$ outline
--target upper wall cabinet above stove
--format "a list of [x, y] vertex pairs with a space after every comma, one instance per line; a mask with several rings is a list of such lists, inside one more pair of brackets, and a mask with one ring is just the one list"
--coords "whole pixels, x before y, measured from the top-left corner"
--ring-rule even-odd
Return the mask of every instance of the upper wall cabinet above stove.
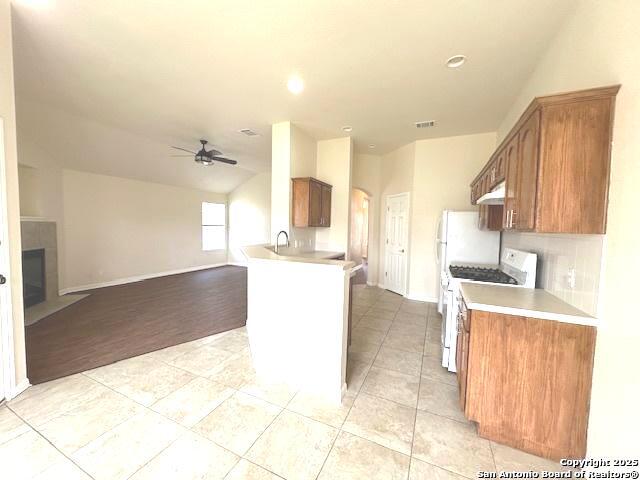
[[[615, 98], [620, 85], [535, 98], [503, 141], [471, 186], [471, 199], [473, 204], [502, 180], [506, 181], [502, 223], [502, 229], [545, 233], [567, 233], [602, 234], [606, 232], [606, 221], [610, 167], [610, 158]], [[488, 205], [489, 210], [501, 207]]]

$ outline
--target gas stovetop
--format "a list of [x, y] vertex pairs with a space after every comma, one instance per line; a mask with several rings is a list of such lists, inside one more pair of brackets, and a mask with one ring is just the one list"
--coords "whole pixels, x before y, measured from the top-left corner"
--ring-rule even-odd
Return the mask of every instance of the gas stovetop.
[[456, 278], [482, 282], [514, 285], [518, 284], [517, 280], [497, 268], [474, 267], [466, 266], [457, 266], [451, 265], [449, 269], [453, 277]]

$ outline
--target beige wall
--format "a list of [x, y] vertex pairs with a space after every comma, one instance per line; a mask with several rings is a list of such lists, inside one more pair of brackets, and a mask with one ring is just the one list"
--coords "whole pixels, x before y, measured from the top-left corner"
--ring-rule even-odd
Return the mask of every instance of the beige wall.
[[496, 139], [495, 133], [478, 134], [417, 141], [415, 145], [415, 168], [413, 176], [410, 245], [409, 297], [422, 300], [436, 301], [439, 287], [439, 273], [436, 267], [435, 251], [434, 247], [438, 220], [443, 210], [476, 210], [470, 203], [469, 185], [494, 151]]
[[[294, 124], [291, 124], [291, 133], [290, 137], [291, 153], [290, 178], [303, 177], [315, 177], [317, 173], [317, 144], [316, 140], [307, 134], [301, 129]], [[301, 245], [303, 248], [314, 249], [316, 244], [316, 232], [314, 228], [299, 228], [291, 226], [290, 231], [290, 237], [291, 245]], [[289, 199], [288, 208], [291, 209], [292, 194]], [[289, 209], [289, 218], [291, 218], [291, 213]]]
[[408, 276], [408, 298], [426, 301], [436, 301], [438, 292], [438, 273], [436, 268], [434, 246], [438, 218], [443, 210], [475, 210], [469, 200], [469, 184], [489, 158], [496, 146], [496, 133], [487, 133], [416, 141], [382, 157], [377, 175], [369, 172], [367, 178], [362, 175], [368, 169], [375, 171], [376, 162], [369, 158], [356, 158], [356, 166], [354, 170], [354, 186], [376, 184], [370, 178], [378, 178], [379, 216], [378, 234], [371, 246], [378, 249], [378, 284], [384, 284], [385, 204], [387, 195], [410, 192], [410, 210]]
[[345, 252], [348, 258], [350, 232], [350, 211], [351, 177], [353, 150], [353, 144], [350, 137], [319, 141], [317, 145], [317, 167], [316, 178], [332, 185], [331, 216], [331, 228], [316, 228], [316, 247], [321, 250]]
[[65, 248], [67, 253], [64, 268], [65, 287], [69, 288], [194, 267], [227, 263], [227, 250], [203, 252], [201, 244], [201, 201], [226, 203], [226, 195], [70, 170], [63, 170]]
[[368, 202], [368, 195], [363, 191], [353, 187], [351, 194], [351, 208], [350, 206], [351, 219], [349, 250], [350, 259], [358, 264], [362, 263], [363, 257], [367, 254], [366, 250], [368, 245], [368, 235], [369, 211], [368, 204], [365, 209], [365, 202]]
[[244, 246], [269, 243], [270, 239], [271, 173], [262, 173], [253, 177], [232, 191], [228, 196], [229, 212], [229, 262], [245, 264], [246, 260], [240, 249]]
[[271, 218], [271, 239], [270, 243], [274, 243], [278, 232], [283, 230], [289, 233], [290, 229], [291, 166], [291, 122], [281, 122], [272, 125], [272, 158], [271, 181], [271, 206], [270, 210]]
[[[380, 189], [380, 204], [379, 213], [380, 217], [379, 228], [379, 236], [378, 285], [384, 285], [384, 278], [385, 252], [384, 247], [385, 243], [386, 197], [390, 195], [407, 192], [411, 192], [413, 185], [413, 178], [415, 163], [415, 141], [383, 156], [380, 165], [380, 176], [381, 180]], [[412, 207], [412, 200], [410, 197], [410, 207]], [[409, 245], [409, 256], [411, 251], [411, 245]], [[409, 229], [409, 235], [412, 227], [410, 224]]]
[[[349, 240], [349, 222], [352, 158], [353, 145], [350, 137], [317, 141], [297, 126], [287, 121], [272, 125], [271, 217], [271, 243], [275, 242], [277, 233], [282, 230], [288, 232], [292, 246], [307, 249], [333, 250], [347, 252]], [[332, 185], [332, 224], [330, 228], [296, 228], [291, 225], [291, 177], [315, 177]]]
[[12, 35], [11, 18], [11, 8], [9, 0], [0, 0], [0, 117], [3, 121], [4, 127], [4, 163], [5, 185], [1, 186], [6, 195], [7, 210], [0, 213], [2, 219], [6, 218], [8, 229], [8, 244], [10, 253], [9, 266], [3, 273], [8, 277], [11, 290], [14, 347], [15, 367], [15, 381], [18, 386], [26, 381], [26, 372], [24, 334], [24, 321], [22, 309], [22, 285], [19, 199], [18, 164], [16, 138], [15, 99], [13, 73]]
[[40, 190], [40, 178], [39, 173], [35, 168], [22, 165], [18, 165], [19, 177], [19, 186], [20, 212], [21, 216], [30, 216], [35, 217], [42, 216], [42, 207], [40, 197], [38, 193]]
[[377, 285], [379, 276], [379, 261], [380, 255], [379, 250], [380, 232], [379, 234], [381, 199], [381, 164], [382, 160], [381, 156], [365, 154], [354, 154], [353, 166], [352, 183], [353, 187], [365, 191], [369, 196], [369, 244], [368, 275], [367, 282], [373, 285]]
[[640, 135], [640, 58], [636, 48], [640, 43], [640, 30], [637, 24], [640, 17], [640, 3], [634, 0], [617, 0], [609, 2], [585, 0], [568, 20], [541, 59], [532, 75], [500, 127], [500, 137], [504, 136], [533, 96], [620, 83], [622, 87], [617, 98], [615, 124], [613, 134], [612, 165], [607, 232], [601, 298], [601, 325], [598, 329], [588, 440], [588, 455], [592, 457], [611, 456], [616, 458], [637, 456], [638, 434], [640, 423], [637, 406], [640, 395], [640, 378], [636, 370], [640, 362], [640, 324], [633, 300], [638, 296], [635, 272], [640, 271], [638, 206], [640, 202]]

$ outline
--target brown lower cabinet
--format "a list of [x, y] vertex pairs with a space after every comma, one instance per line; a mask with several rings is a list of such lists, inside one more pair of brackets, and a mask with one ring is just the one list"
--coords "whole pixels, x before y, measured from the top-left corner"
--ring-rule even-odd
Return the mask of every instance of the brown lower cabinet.
[[467, 418], [477, 423], [479, 436], [557, 461], [563, 458], [585, 458], [590, 393], [596, 332], [594, 327], [467, 309], [461, 299], [457, 346], [458, 380], [461, 406]]

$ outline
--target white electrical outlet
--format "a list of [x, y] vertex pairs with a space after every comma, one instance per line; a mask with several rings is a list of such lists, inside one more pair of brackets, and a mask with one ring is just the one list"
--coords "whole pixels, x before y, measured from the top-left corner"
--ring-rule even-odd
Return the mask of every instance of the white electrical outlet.
[[576, 284], [576, 272], [574, 268], [572, 268], [568, 270], [567, 277], [567, 284], [568, 288], [573, 289], [575, 288]]

